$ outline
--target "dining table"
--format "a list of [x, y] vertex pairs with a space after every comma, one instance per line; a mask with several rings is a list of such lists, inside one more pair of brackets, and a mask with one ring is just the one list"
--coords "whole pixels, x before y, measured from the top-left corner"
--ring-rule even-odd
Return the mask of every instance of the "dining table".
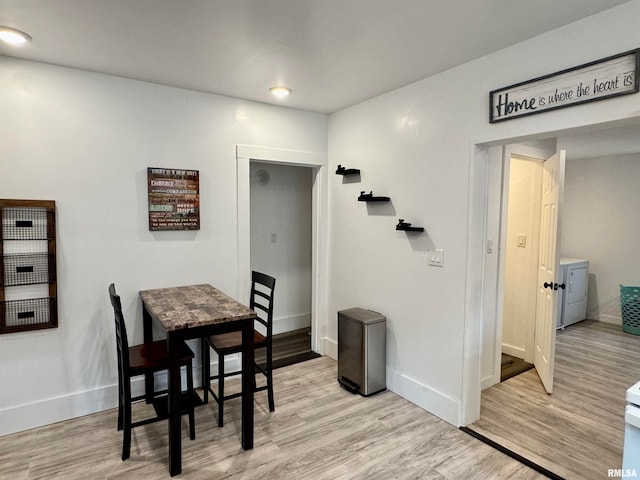
[[[169, 357], [168, 380], [168, 425], [169, 469], [171, 477], [182, 473], [181, 414], [182, 392], [179, 359], [179, 344], [185, 340], [234, 331], [242, 331], [242, 388], [241, 445], [246, 451], [253, 448], [254, 419], [253, 400], [254, 350], [253, 341], [254, 321], [256, 313], [243, 304], [208, 284], [172, 287], [144, 290], [138, 292], [143, 306], [143, 333], [145, 342], [153, 341], [154, 322], [158, 324], [165, 333]], [[154, 394], [154, 379], [152, 374], [145, 377], [145, 388], [147, 400], [151, 400]]]

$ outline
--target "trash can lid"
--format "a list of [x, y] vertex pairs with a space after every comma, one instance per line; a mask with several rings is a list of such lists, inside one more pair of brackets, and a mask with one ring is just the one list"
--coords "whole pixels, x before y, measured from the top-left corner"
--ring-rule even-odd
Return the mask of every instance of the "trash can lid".
[[379, 313], [374, 311], [357, 307], [353, 307], [355, 308], [351, 308], [339, 311], [338, 314], [348, 318], [353, 321], [366, 325], [374, 324], [380, 322], [385, 321], [385, 317]]

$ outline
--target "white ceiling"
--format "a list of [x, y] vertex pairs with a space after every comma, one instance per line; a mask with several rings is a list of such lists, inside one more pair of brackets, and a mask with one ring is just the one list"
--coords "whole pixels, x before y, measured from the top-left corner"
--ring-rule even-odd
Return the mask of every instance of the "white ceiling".
[[[17, 49], [0, 45], [0, 54], [45, 62], [190, 89], [320, 112], [329, 113], [421, 79], [627, 1], [622, 0], [0, 0], [0, 25], [21, 29], [33, 36], [33, 42]], [[279, 103], [269, 95], [268, 88], [280, 84], [293, 88], [293, 95]]]

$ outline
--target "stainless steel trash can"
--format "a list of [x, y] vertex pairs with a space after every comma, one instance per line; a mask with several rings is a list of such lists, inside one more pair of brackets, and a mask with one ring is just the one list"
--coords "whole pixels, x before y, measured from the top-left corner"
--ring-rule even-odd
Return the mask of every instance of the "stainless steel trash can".
[[377, 312], [360, 308], [350, 308], [338, 312], [338, 381], [346, 389], [354, 393], [359, 393], [364, 396], [369, 396], [386, 389], [386, 318]]

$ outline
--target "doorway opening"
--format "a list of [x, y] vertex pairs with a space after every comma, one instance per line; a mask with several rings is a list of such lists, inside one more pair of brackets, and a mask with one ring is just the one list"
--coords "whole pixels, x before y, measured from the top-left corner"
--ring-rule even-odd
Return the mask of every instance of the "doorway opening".
[[500, 382], [534, 368], [533, 357], [535, 326], [537, 283], [537, 268], [539, 256], [542, 167], [542, 159], [517, 155], [511, 152], [512, 147], [505, 151], [503, 174], [505, 180], [503, 188], [505, 201], [506, 221], [500, 229], [504, 232], [505, 242], [500, 242], [504, 247], [504, 280], [502, 318], [502, 329], [496, 332], [502, 337], [498, 343], [501, 347]]
[[[312, 167], [271, 163], [252, 159], [250, 163], [250, 270], [265, 273], [277, 279], [274, 306], [273, 342], [273, 368], [277, 368], [320, 356], [311, 349], [312, 265], [312, 192], [314, 172]], [[265, 361], [258, 356], [265, 354], [259, 351], [256, 356], [258, 362]]]

